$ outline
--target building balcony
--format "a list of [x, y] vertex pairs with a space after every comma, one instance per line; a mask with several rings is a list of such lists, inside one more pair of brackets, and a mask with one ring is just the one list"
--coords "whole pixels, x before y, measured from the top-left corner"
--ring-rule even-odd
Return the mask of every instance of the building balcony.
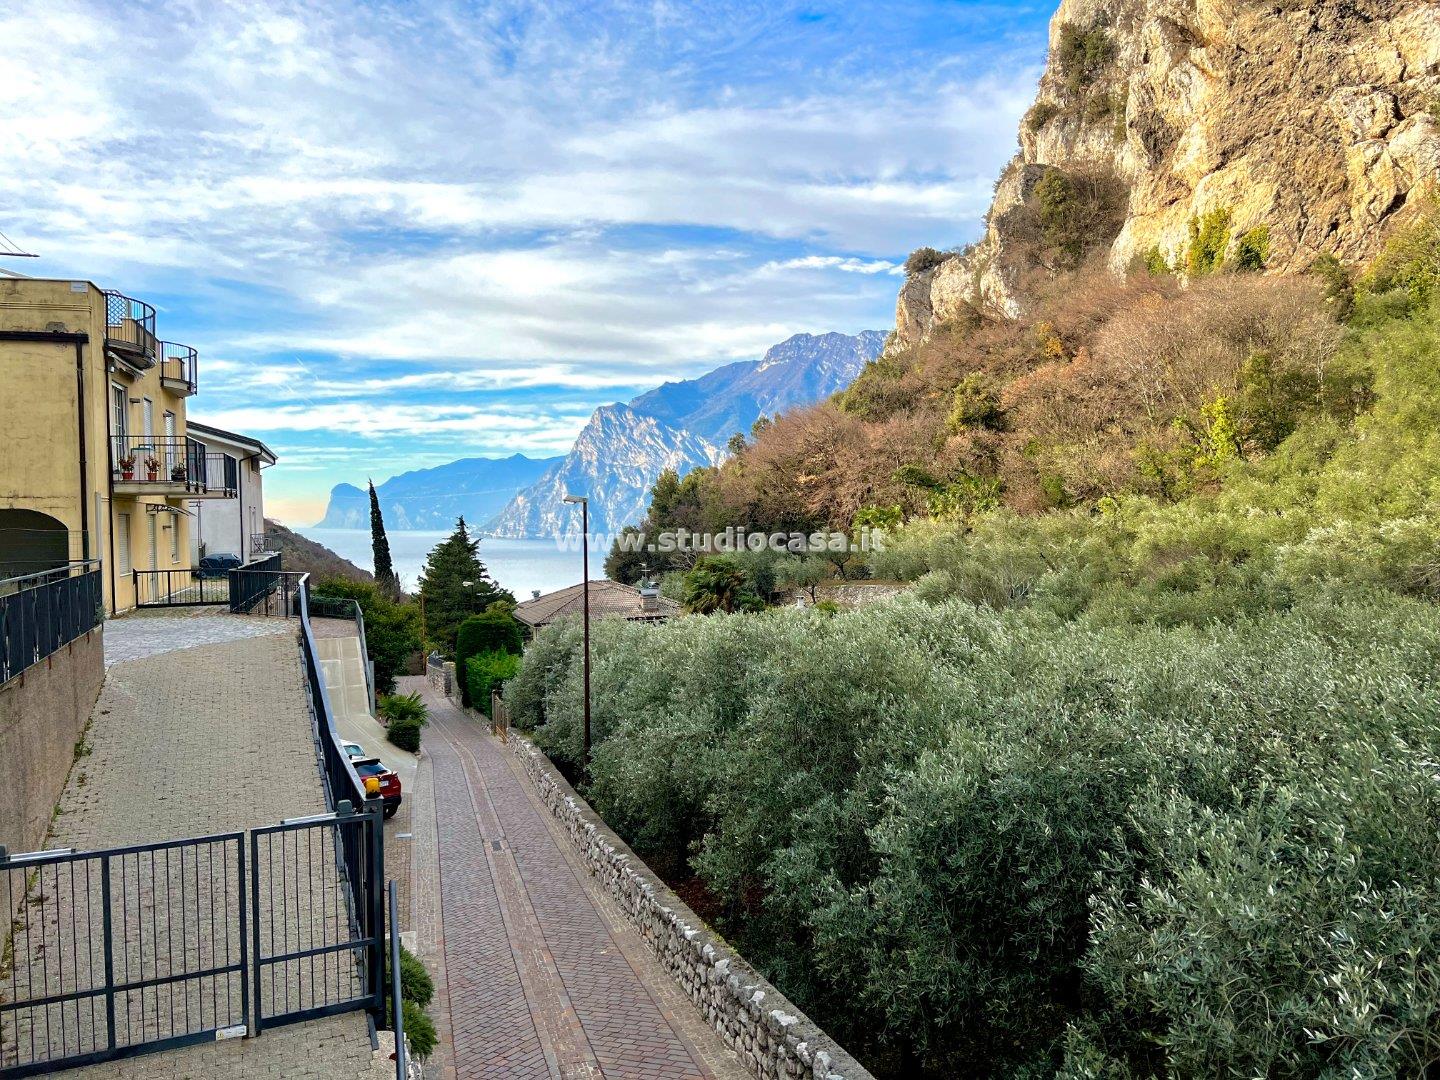
[[156, 320], [155, 310], [151, 305], [108, 289], [104, 294], [106, 301], [106, 348], [114, 351], [135, 367], [147, 369], [153, 366], [157, 355]]
[[193, 347], [165, 341], [160, 341], [159, 345], [160, 361], [160, 373], [163, 386], [175, 394], [188, 397], [196, 393], [198, 382], [198, 353]]
[[235, 498], [238, 490], [238, 467], [235, 459], [219, 453], [209, 453], [202, 444], [192, 439], [158, 436], [111, 436], [111, 447], [114, 493], [124, 495], [150, 495], [170, 498], [209, 499]]

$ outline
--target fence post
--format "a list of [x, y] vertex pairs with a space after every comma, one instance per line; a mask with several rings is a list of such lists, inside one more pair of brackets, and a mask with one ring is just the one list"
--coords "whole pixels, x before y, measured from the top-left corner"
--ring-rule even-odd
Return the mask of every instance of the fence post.
[[383, 800], [377, 795], [367, 799], [369, 841], [371, 849], [367, 874], [367, 900], [371, 906], [370, 919], [374, 944], [370, 952], [371, 984], [375, 996], [374, 1013], [383, 1016], [384, 994], [383, 957], [385, 922], [384, 900], [381, 884], [384, 880], [383, 833]]
[[114, 996], [115, 981], [114, 976], [111, 880], [110, 869], [110, 857], [107, 853], [101, 859], [104, 962], [106, 991], [106, 1000], [107, 1048], [113, 1050], [116, 1046], [115, 1005]]
[[[249, 957], [247, 936], [246, 872], [245, 842], [243, 835], [236, 839], [237, 863], [239, 928], [240, 982], [242, 1013], [248, 1037], [258, 1030], [251, 1020], [249, 984]], [[253, 910], [255, 922], [256, 952], [255, 975], [258, 1007], [259, 968], [258, 957], [258, 905]], [[255, 888], [258, 895], [258, 866], [250, 868], [255, 875]]]
[[398, 927], [398, 907], [396, 882], [392, 879], [388, 883], [388, 898], [390, 929], [391, 994], [393, 1015], [393, 1026], [396, 1047], [395, 1054], [397, 1080], [406, 1080], [406, 1050], [403, 1017], [400, 964], [400, 943]]
[[[252, 953], [250, 958], [253, 969], [254, 1007], [253, 1035], [257, 1037], [263, 1030], [264, 1013], [261, 971], [261, 955], [259, 856], [259, 835], [254, 830], [250, 834], [251, 848], [250, 878], [253, 916], [251, 920], [252, 942]], [[245, 882], [241, 877], [241, 888], [243, 892]], [[247, 974], [242, 971], [242, 981]], [[274, 916], [272, 911], [271, 917], [273, 925]]]

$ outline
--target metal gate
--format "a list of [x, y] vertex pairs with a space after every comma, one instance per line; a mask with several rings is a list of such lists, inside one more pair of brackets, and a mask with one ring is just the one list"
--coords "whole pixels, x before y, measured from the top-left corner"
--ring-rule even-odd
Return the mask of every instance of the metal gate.
[[0, 862], [9, 930], [0, 994], [0, 1076], [27, 1076], [64, 1067], [246, 1033], [248, 1008], [244, 834], [231, 833], [89, 853], [65, 850], [17, 856]]
[[0, 848], [0, 878], [9, 926], [0, 931], [0, 1077], [19, 1077], [206, 1041], [259, 1034], [263, 1029], [345, 1011], [383, 1008], [383, 820], [380, 799], [372, 799], [360, 813], [348, 809], [253, 830], [226, 834], [90, 852], [63, 850], [6, 857]]
[[384, 909], [381, 890], [383, 829], [379, 799], [361, 812], [352, 812], [345, 803], [340, 811], [286, 822], [251, 832], [253, 967], [256, 1035], [266, 1028], [359, 1008], [383, 1008]]

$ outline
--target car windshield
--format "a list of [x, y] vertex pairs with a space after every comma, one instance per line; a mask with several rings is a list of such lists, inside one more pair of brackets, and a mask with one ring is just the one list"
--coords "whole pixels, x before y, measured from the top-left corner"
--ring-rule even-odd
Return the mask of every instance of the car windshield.
[[358, 764], [356, 767], [357, 772], [362, 776], [368, 776], [377, 775], [389, 771], [382, 763], [376, 762]]

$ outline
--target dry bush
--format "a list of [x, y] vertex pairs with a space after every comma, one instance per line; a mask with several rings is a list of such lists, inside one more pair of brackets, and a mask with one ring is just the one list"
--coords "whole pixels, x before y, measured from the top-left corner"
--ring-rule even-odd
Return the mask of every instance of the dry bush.
[[1193, 411], [1205, 401], [1233, 389], [1242, 366], [1255, 354], [1265, 354], [1279, 367], [1312, 372], [1322, 379], [1339, 346], [1342, 331], [1326, 311], [1321, 284], [1311, 278], [1273, 278], [1227, 275], [1201, 281], [1171, 298], [1158, 292], [1117, 315], [1096, 335], [1095, 352], [1111, 377], [1133, 386], [1151, 421], [1161, 421]]

